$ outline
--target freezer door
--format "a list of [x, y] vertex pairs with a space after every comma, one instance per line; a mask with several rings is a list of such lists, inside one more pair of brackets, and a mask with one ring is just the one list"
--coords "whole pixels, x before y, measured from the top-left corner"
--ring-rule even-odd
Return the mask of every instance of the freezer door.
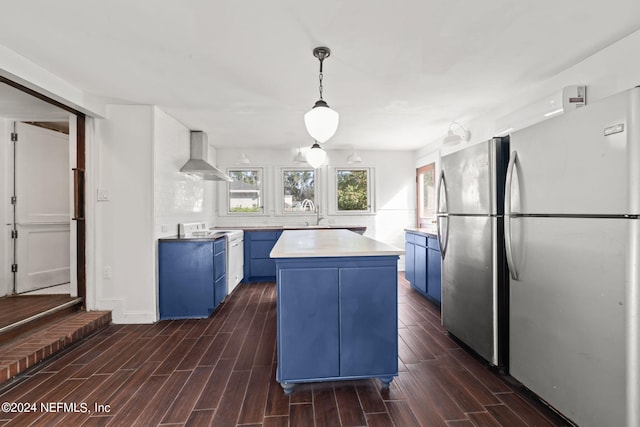
[[513, 253], [519, 279], [510, 281], [510, 374], [580, 426], [625, 426], [625, 270], [625, 262], [630, 220], [620, 219], [533, 218], [511, 218]]
[[517, 153], [511, 189], [512, 199], [511, 209], [514, 213], [533, 214], [577, 214], [610, 215], [640, 214], [640, 131], [638, 124], [640, 117], [640, 87], [608, 98], [512, 134], [510, 139], [511, 151]]
[[450, 223], [447, 253], [444, 257], [442, 264], [442, 320], [444, 328], [467, 345], [492, 364], [497, 365], [496, 306], [496, 292], [497, 282], [494, 258], [494, 244], [499, 218], [483, 216], [451, 216], [447, 217]]
[[[488, 215], [501, 213], [502, 202], [498, 200], [496, 176], [496, 146], [499, 142], [498, 138], [471, 146], [443, 157], [441, 164], [442, 170], [446, 184], [446, 194], [449, 214], [461, 214]], [[499, 192], [501, 193], [504, 187], [500, 186]]]

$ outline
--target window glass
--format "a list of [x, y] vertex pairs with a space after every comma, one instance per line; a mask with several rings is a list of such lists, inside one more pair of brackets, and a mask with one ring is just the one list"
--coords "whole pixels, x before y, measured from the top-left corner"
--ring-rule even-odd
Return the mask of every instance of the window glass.
[[315, 196], [315, 171], [312, 169], [287, 169], [282, 171], [283, 207], [283, 213], [290, 213], [314, 212], [316, 207]]
[[435, 163], [432, 163], [417, 169], [417, 204], [418, 208], [417, 217], [419, 227], [432, 224], [435, 220], [436, 214], [436, 198], [435, 175]]
[[262, 169], [237, 169], [235, 170], [229, 170], [228, 173], [235, 181], [228, 183], [228, 213], [263, 213], [263, 208]]
[[337, 207], [337, 211], [370, 211], [370, 186], [368, 169], [336, 169]]

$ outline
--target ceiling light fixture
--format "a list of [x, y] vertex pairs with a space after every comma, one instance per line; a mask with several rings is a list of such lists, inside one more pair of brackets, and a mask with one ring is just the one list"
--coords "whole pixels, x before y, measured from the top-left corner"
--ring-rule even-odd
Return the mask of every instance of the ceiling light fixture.
[[316, 169], [323, 165], [326, 159], [326, 153], [320, 146], [316, 140], [306, 155], [306, 160], [309, 165]]
[[330, 56], [331, 50], [326, 47], [316, 47], [313, 51], [313, 55], [320, 61], [319, 84], [319, 91], [320, 99], [315, 104], [312, 109], [305, 114], [304, 118], [306, 129], [313, 139], [317, 142], [323, 143], [330, 139], [335, 133], [337, 129], [339, 120], [339, 114], [330, 108], [323, 98], [323, 61]]
[[[448, 146], [455, 145], [459, 143], [464, 141], [468, 141], [470, 136], [470, 132], [466, 130], [463, 126], [456, 122], [452, 122], [449, 126], [447, 136], [443, 140], [443, 145]], [[457, 125], [460, 129], [457, 134], [453, 132], [452, 126]]]

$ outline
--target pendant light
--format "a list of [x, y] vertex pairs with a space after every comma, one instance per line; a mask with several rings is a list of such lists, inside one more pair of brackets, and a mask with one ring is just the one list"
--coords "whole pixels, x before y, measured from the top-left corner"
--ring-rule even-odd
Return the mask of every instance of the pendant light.
[[316, 140], [308, 152], [307, 151], [306, 157], [307, 163], [315, 169], [316, 169], [323, 165], [326, 159], [326, 153], [320, 146]]
[[313, 51], [313, 55], [320, 61], [319, 84], [319, 92], [320, 98], [315, 104], [312, 109], [305, 114], [304, 118], [306, 128], [308, 132], [316, 142], [324, 143], [334, 135], [337, 129], [339, 120], [339, 114], [335, 111], [331, 109], [323, 99], [323, 61], [330, 56], [331, 50], [326, 47], [316, 47]]

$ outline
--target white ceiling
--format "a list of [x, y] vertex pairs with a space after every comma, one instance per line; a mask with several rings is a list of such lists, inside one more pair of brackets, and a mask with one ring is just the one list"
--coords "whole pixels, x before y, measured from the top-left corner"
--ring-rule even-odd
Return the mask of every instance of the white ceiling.
[[312, 145], [303, 125], [303, 115], [318, 98], [318, 61], [311, 54], [313, 47], [326, 44], [333, 52], [325, 62], [324, 98], [340, 115], [340, 127], [326, 146], [408, 150], [419, 148], [445, 133], [451, 120], [467, 122], [513, 97], [524, 88], [535, 85], [640, 28], [640, 2], [636, 0], [445, 0], [328, 0], [311, 2], [302, 0], [136, 0], [67, 0], [59, 3], [48, 0], [5, 1], [0, 19], [0, 43], [85, 91], [121, 103], [154, 104], [194, 130], [205, 130], [216, 147], [292, 147]]

